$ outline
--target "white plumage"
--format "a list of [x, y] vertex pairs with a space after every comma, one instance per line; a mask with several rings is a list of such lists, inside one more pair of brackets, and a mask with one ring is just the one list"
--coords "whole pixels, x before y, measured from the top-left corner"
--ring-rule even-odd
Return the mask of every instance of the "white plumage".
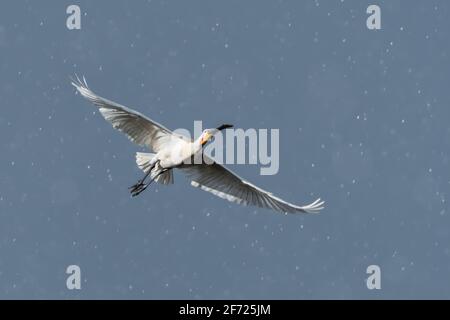
[[[251, 205], [275, 210], [284, 213], [315, 213], [323, 209], [324, 202], [319, 199], [308, 205], [300, 206], [289, 203], [258, 187], [244, 180], [228, 169], [202, 154], [202, 147], [220, 130], [225, 129], [232, 126], [224, 125], [216, 129], [206, 129], [198, 139], [193, 141], [183, 136], [177, 135], [162, 125], [135, 111], [112, 101], [103, 98], [90, 91], [84, 77], [82, 82], [78, 77], [72, 83], [81, 95], [96, 105], [104, 118], [112, 124], [114, 128], [126, 134], [135, 143], [148, 148], [155, 153], [136, 153], [136, 162], [139, 168], [146, 173], [145, 177], [132, 187], [131, 193], [135, 196], [144, 191], [153, 180], [163, 184], [173, 184], [173, 169], [178, 168], [191, 179], [191, 185], [213, 194], [229, 201], [244, 205]], [[198, 155], [203, 156], [204, 161], [197, 165], [192, 159]], [[149, 183], [145, 183], [148, 175], [151, 179]]]

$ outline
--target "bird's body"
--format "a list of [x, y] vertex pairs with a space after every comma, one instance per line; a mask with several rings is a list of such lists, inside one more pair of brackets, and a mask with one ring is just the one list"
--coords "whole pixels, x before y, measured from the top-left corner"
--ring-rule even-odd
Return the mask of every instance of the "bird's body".
[[[107, 121], [111, 122], [112, 126], [126, 134], [133, 142], [149, 148], [153, 153], [136, 152], [136, 162], [139, 168], [144, 171], [145, 176], [130, 188], [133, 196], [140, 194], [154, 181], [164, 184], [173, 184], [173, 169], [179, 169], [188, 175], [191, 180], [191, 185], [232, 202], [245, 205], [253, 205], [267, 208], [286, 213], [300, 212], [305, 213], [312, 213], [320, 211], [324, 202], [319, 199], [307, 206], [298, 206], [287, 202], [262, 189], [244, 180], [223, 166], [203, 154], [203, 146], [219, 131], [232, 127], [231, 125], [223, 125], [217, 128], [204, 130], [200, 137], [195, 140], [176, 134], [165, 127], [137, 112], [114, 102], [98, 96], [89, 89], [85, 80], [76, 79], [72, 83], [81, 95], [98, 107], [100, 112]], [[203, 159], [200, 163], [194, 160], [199, 158]], [[150, 182], [144, 183], [148, 177]]]
[[194, 149], [194, 143], [183, 139], [178, 139], [180, 140], [174, 142], [167, 145], [156, 154], [156, 158], [160, 161], [160, 165], [165, 168], [171, 168], [180, 166], [181, 164], [192, 156], [194, 152], [198, 152], [202, 147]]

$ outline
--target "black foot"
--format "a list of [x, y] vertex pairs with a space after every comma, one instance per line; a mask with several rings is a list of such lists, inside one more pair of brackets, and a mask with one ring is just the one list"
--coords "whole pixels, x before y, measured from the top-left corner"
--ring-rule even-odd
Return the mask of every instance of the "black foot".
[[148, 186], [148, 184], [144, 184], [143, 181], [140, 180], [139, 182], [129, 188], [132, 195], [134, 197], [138, 195], [145, 190]]
[[133, 185], [128, 188], [128, 189], [132, 190], [129, 192], [131, 192], [144, 184], [143, 181], [144, 180], [140, 180], [135, 184]]
[[169, 169], [165, 169], [158, 173], [155, 177], [151, 178], [151, 179], [148, 183], [144, 183], [144, 182], [150, 173], [153, 168], [153, 166], [144, 177], [144, 178], [140, 180], [134, 185], [130, 187], [129, 187], [131, 195], [134, 197], [139, 195], [141, 193], [146, 190], [149, 185], [159, 177], [159, 175], [160, 175], [168, 170]]
[[143, 185], [136, 189], [131, 191], [131, 193], [132, 197], [136, 197], [137, 196], [141, 193], [146, 190], [148, 186], [147, 184], [143, 184]]

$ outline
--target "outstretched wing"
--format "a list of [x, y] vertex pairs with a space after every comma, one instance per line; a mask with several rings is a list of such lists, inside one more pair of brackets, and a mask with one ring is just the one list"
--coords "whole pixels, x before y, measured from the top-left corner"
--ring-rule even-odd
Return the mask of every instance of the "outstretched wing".
[[72, 80], [72, 84], [81, 95], [98, 107], [100, 112], [105, 119], [111, 123], [114, 128], [126, 134], [133, 142], [142, 146], [146, 146], [155, 152], [158, 152], [161, 146], [172, 138], [174, 138], [171, 131], [160, 124], [152, 120], [138, 112], [114, 102], [101, 97], [97, 95], [89, 89], [85, 79], [81, 80], [76, 76], [76, 80]]
[[299, 206], [289, 203], [258, 187], [244, 180], [230, 170], [208, 158], [204, 155], [205, 163], [199, 164], [187, 165], [180, 167], [188, 176], [191, 180], [191, 185], [202, 189], [229, 201], [244, 205], [252, 205], [260, 207], [272, 209], [284, 213], [316, 213], [323, 209], [324, 202], [320, 198], [308, 205], [303, 206]]

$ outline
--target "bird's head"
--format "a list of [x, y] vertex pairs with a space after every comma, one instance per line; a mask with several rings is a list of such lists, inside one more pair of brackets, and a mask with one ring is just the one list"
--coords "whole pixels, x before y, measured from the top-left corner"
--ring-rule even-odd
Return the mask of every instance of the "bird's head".
[[200, 143], [202, 146], [204, 145], [212, 139], [216, 133], [225, 129], [234, 127], [232, 126], [234, 125], [224, 124], [216, 128], [210, 129], [205, 129], [202, 133], [200, 137]]

